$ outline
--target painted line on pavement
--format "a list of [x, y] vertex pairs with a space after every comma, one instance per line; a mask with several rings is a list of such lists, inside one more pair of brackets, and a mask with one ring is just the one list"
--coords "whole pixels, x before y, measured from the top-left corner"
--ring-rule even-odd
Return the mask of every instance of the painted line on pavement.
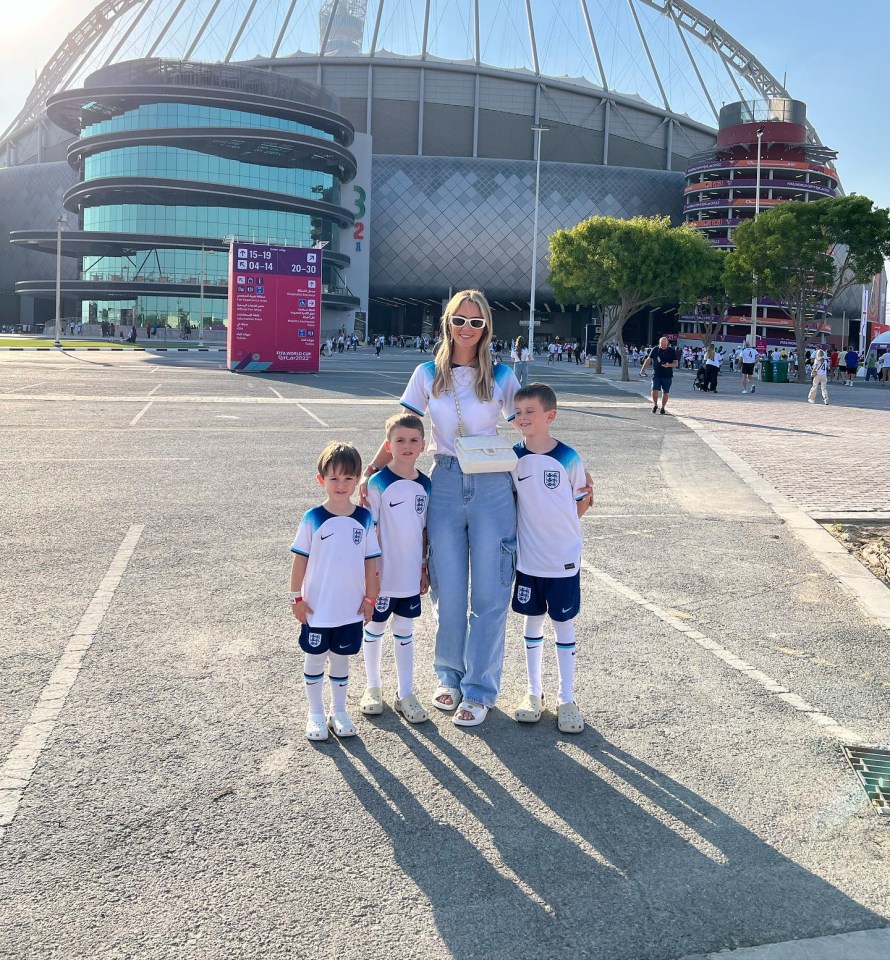
[[301, 403], [296, 403], [296, 406], [309, 416], [323, 427], [327, 428], [329, 425], [323, 420], [313, 413]]
[[159, 383], [149, 392], [148, 396], [152, 396], [153, 395], [161, 388], [162, 384], [163, 383]]
[[149, 401], [143, 408], [131, 421], [128, 426], [132, 427], [135, 426], [142, 417], [149, 409], [152, 405], [154, 401]]
[[0, 457], [0, 462], [29, 463], [71, 463], [82, 462], [87, 463], [110, 462], [118, 463], [125, 462], [190, 462], [192, 458], [178, 457], [143, 457], [89, 458], [66, 458], [62, 457], [50, 458], [12, 458]]
[[283, 395], [274, 388], [270, 386], [269, 389], [274, 395], [276, 397], [283, 400], [284, 399]]
[[799, 940], [741, 948], [691, 956], [683, 960], [855, 960], [887, 960], [890, 956], [890, 927], [873, 929]]
[[867, 741], [856, 732], [841, 725], [837, 720], [823, 713], [794, 693], [790, 689], [737, 656], [728, 649], [695, 629], [657, 604], [653, 603], [632, 588], [625, 585], [604, 571], [582, 560], [582, 568], [617, 593], [653, 614], [657, 618], [708, 652], [713, 656], [765, 689], [770, 695], [801, 713], [826, 733], [843, 743], [864, 745]]
[[21, 801], [73, 687], [88, 652], [144, 530], [144, 524], [135, 524], [130, 526], [108, 569], [49, 678], [16, 743], [0, 770], [0, 844], [16, 816]]
[[[154, 403], [214, 404], [309, 405], [390, 406], [389, 400], [365, 397], [326, 397], [286, 398], [255, 396], [235, 396], [189, 395], [185, 394], [177, 396], [151, 397]], [[0, 394], [0, 401], [20, 402], [41, 401], [53, 402], [100, 403], [144, 403], [150, 398], [149, 394], [133, 396], [58, 394], [48, 394], [21, 396], [10, 394]], [[633, 409], [633, 404], [610, 401], [572, 401], [569, 406], [580, 409], [618, 408], [628, 410]]]

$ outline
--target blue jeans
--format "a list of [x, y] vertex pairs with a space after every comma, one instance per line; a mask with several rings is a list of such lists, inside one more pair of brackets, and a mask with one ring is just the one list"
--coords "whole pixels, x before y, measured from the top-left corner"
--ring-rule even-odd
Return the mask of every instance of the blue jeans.
[[506, 621], [516, 560], [516, 507], [509, 473], [463, 474], [455, 457], [436, 455], [432, 477], [427, 519], [431, 596], [437, 621], [434, 667], [441, 685], [460, 689], [463, 699], [492, 707], [499, 691], [504, 654]]
[[516, 361], [514, 364], [514, 373], [521, 387], [526, 386], [528, 381], [528, 361]]

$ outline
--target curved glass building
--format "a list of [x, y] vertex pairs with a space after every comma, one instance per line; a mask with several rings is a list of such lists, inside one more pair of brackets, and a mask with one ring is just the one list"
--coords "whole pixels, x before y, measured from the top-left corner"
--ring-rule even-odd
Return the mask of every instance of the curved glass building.
[[[354, 133], [351, 123], [338, 113], [336, 98], [308, 81], [277, 76], [245, 66], [193, 64], [153, 59], [109, 66], [90, 76], [85, 86], [57, 93], [47, 105], [48, 116], [57, 126], [76, 135], [66, 154], [79, 179], [64, 195], [64, 207], [76, 217], [80, 227], [63, 233], [63, 253], [79, 260], [77, 276], [64, 282], [65, 297], [82, 301], [85, 321], [114, 317], [122, 324], [150, 325], [223, 327], [226, 317], [228, 237], [294, 245], [324, 247], [323, 305], [328, 309], [353, 310], [360, 302], [347, 291], [338, 271], [349, 263], [349, 255], [339, 251], [341, 230], [353, 224], [353, 215], [340, 204], [341, 187], [355, 177], [356, 163], [349, 149]], [[43, 231], [15, 231], [12, 243], [48, 251], [54, 249], [56, 234]], [[21, 281], [16, 291], [45, 296], [54, 290], [54, 281]]]

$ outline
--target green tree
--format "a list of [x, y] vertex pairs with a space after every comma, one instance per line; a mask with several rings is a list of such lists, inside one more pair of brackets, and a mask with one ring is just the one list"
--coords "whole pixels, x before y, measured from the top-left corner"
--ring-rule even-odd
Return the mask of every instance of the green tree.
[[[890, 253], [890, 214], [887, 209], [878, 208], [866, 197], [852, 195], [807, 203], [791, 202], [780, 205], [741, 225], [734, 232], [735, 250], [728, 256], [725, 276], [728, 293], [738, 303], [755, 295], [771, 297], [786, 302], [792, 318], [799, 358], [805, 355], [808, 322], [814, 317], [819, 301], [835, 299], [852, 285], [867, 283], [882, 269], [884, 260]], [[805, 382], [804, 363], [798, 363], [798, 382]]]
[[623, 329], [628, 320], [643, 307], [695, 299], [703, 293], [714, 270], [716, 254], [702, 235], [691, 227], [672, 228], [668, 217], [637, 217], [627, 220], [610, 217], [592, 217], [570, 229], [556, 231], [550, 238], [550, 281], [559, 303], [577, 303], [597, 307], [602, 328], [597, 347], [597, 373], [602, 370], [602, 345], [612, 336], [621, 348], [622, 380], [629, 380], [624, 348]]

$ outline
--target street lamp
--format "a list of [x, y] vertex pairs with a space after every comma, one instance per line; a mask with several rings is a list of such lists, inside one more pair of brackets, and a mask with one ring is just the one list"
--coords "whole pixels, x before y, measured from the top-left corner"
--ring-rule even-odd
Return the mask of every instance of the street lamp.
[[[757, 153], [755, 199], [755, 210], [754, 217], [755, 223], [760, 211], [761, 156], [762, 137], [764, 132], [763, 125], [757, 128]], [[754, 277], [754, 289], [752, 293], [751, 316], [751, 346], [756, 349], [757, 341], [757, 330], [756, 332], [758, 302], [756, 286], [756, 274]]]
[[56, 268], [55, 314], [55, 341], [54, 346], [61, 347], [61, 244], [62, 227], [67, 222], [67, 218], [63, 215], [58, 217], [57, 222]]
[[528, 344], [530, 357], [534, 355], [534, 335], [535, 313], [537, 252], [539, 199], [541, 148], [541, 134], [550, 128], [537, 124], [530, 127], [535, 134], [535, 150], [536, 164], [532, 248], [531, 277], [531, 294], [530, 299]]

